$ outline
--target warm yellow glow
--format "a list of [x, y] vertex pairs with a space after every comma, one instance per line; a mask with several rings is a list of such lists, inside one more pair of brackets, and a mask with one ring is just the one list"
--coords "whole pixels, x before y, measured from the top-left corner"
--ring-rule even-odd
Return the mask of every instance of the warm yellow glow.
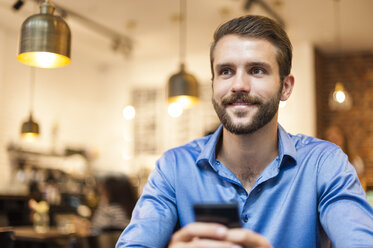
[[345, 101], [346, 97], [345, 93], [343, 92], [345, 91], [337, 91], [335, 94], [335, 98], [338, 103], [343, 103]]
[[125, 107], [122, 112], [123, 116], [126, 120], [131, 120], [135, 117], [136, 113], [136, 111], [134, 107], [130, 105], [129, 105]]
[[28, 142], [31, 142], [36, 140], [38, 136], [38, 134], [37, 133], [33, 133], [29, 132], [31, 133], [22, 133], [21, 138], [22, 136], [22, 139]]
[[351, 108], [352, 104], [352, 99], [348, 92], [348, 91], [345, 90], [343, 85], [341, 82], [337, 82], [335, 85], [334, 91], [329, 95], [329, 106], [331, 110], [348, 110]]
[[49, 52], [24, 52], [26, 53], [22, 53], [17, 56], [18, 60], [27, 65], [36, 67], [45, 68], [55, 68], [64, 66], [70, 63], [70, 58], [66, 57], [66, 56]]
[[177, 103], [181, 104], [182, 108], [185, 109], [189, 108], [197, 104], [198, 102], [198, 98], [193, 96], [182, 95], [178, 96], [172, 97], [168, 99], [169, 104], [178, 102]]
[[334, 101], [339, 102], [337, 103], [341, 103], [340, 104], [345, 102], [346, 98], [347, 97], [342, 83], [341, 82], [337, 82], [335, 86], [335, 91], [334, 89], [333, 95]]
[[174, 102], [174, 103], [169, 104], [168, 109], [168, 113], [171, 117], [175, 118], [179, 117], [183, 113], [183, 109], [182, 105], [178, 102]]

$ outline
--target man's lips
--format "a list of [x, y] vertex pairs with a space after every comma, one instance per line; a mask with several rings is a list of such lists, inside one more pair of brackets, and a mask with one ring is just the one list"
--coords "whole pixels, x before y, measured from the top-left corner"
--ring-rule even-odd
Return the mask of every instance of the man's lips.
[[243, 102], [241, 103], [233, 103], [226, 106], [228, 108], [237, 109], [237, 110], [241, 109], [241, 110], [253, 108], [251, 107], [256, 106], [254, 105], [249, 103], [245, 103]]
[[227, 106], [242, 107], [257, 105], [255, 104], [257, 103], [242, 101], [233, 101], [235, 102], [231, 102], [227, 104], [225, 105]]
[[251, 105], [253, 104], [248, 102], [237, 100], [239, 101], [235, 101], [231, 103], [229, 104], [231, 105]]

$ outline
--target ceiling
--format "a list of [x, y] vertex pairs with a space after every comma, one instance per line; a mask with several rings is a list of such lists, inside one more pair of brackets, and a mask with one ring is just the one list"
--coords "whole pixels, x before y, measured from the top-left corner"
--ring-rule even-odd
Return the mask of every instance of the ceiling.
[[[179, 0], [107, 0], [103, 1], [93, 0], [52, 0], [51, 2], [106, 27], [111, 30], [129, 37], [134, 44], [131, 53], [141, 57], [150, 57], [159, 56], [172, 49], [177, 55], [179, 34], [178, 24], [175, 20], [179, 11]], [[331, 53], [336, 52], [336, 23], [335, 0], [262, 0], [283, 19], [291, 40], [310, 41], [325, 52]], [[247, 0], [187, 0], [187, 54], [194, 53], [206, 53], [212, 38], [212, 33], [219, 24], [234, 17], [246, 14], [269, 14], [259, 4], [253, 3], [249, 10], [245, 10], [244, 6]], [[338, 23], [340, 27], [341, 47], [342, 51], [368, 51], [373, 52], [373, 0], [340, 0], [339, 4], [340, 10], [340, 18]], [[14, 30], [19, 30], [22, 23], [27, 16], [39, 12], [38, 7], [34, 0], [24, 0], [25, 4], [17, 11], [13, 10], [12, 6], [17, 0], [0, 0], [0, 26]], [[89, 28], [87, 23], [76, 17], [67, 15], [66, 19], [73, 31], [73, 37], [88, 35], [93, 32], [102, 37], [97, 39], [101, 42], [105, 39], [109, 41], [111, 47], [111, 37], [101, 32], [96, 28]], [[93, 39], [89, 40], [93, 43], [97, 41]]]

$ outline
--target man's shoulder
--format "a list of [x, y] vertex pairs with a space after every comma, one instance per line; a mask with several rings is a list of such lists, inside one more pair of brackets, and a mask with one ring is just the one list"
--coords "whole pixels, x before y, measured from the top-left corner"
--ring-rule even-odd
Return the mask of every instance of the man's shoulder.
[[301, 167], [313, 170], [317, 168], [314, 172], [318, 171], [321, 165], [326, 163], [329, 164], [333, 164], [334, 169], [340, 168], [336, 164], [342, 165], [346, 159], [346, 156], [342, 150], [338, 146], [333, 143], [314, 137], [302, 134], [293, 135], [289, 134], [289, 138], [290, 137], [294, 145], [295, 151], [293, 153], [298, 164], [302, 165]]
[[158, 171], [162, 171], [162, 173], [169, 175], [183, 175], [185, 178], [185, 173], [189, 173], [191, 169], [196, 168], [198, 159], [200, 156], [209, 140], [209, 136], [206, 137], [198, 138], [191, 141], [183, 145], [176, 147], [170, 149], [163, 153], [163, 154], [156, 163], [156, 167]]
[[172, 148], [164, 152], [162, 157], [170, 157], [170, 156], [174, 157], [185, 156], [189, 156], [198, 157], [201, 152], [204, 148], [209, 140], [211, 136], [212, 135], [208, 135], [208, 136], [197, 138], [185, 144], [175, 147]]
[[294, 143], [296, 150], [303, 149], [315, 149], [325, 151], [325, 152], [334, 150], [339, 149], [339, 147], [333, 143], [330, 142], [322, 139], [307, 135], [303, 134], [298, 134], [294, 135], [292, 134], [288, 134]]

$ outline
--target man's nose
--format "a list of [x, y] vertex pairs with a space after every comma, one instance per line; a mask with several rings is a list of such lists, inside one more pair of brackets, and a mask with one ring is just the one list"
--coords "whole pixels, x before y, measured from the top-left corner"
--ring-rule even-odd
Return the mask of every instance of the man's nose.
[[244, 73], [238, 72], [240, 73], [236, 73], [232, 81], [231, 91], [234, 92], [249, 92], [251, 89], [251, 82], [249, 76]]

